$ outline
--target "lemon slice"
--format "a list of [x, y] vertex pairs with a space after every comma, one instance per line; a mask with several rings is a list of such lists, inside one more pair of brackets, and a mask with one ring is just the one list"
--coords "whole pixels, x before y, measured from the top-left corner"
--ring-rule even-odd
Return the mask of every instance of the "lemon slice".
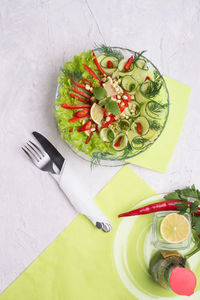
[[103, 108], [99, 105], [95, 103], [94, 103], [91, 108], [90, 113], [92, 119], [96, 124], [101, 125], [101, 123], [103, 119], [104, 115], [103, 112]]
[[190, 223], [186, 217], [182, 215], [175, 213], [170, 213], [162, 220], [160, 230], [161, 230], [161, 234], [164, 240], [165, 240], [170, 243], [178, 243], [182, 242], [186, 240], [190, 234], [191, 229], [190, 227]]

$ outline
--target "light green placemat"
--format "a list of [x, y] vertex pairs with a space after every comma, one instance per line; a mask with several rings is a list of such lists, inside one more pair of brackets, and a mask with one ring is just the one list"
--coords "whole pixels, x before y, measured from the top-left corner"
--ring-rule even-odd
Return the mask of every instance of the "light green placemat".
[[95, 200], [97, 204], [111, 221], [114, 226], [113, 230], [109, 233], [105, 233], [97, 229], [83, 216], [79, 215], [56, 239], [4, 293], [0, 296], [0, 300], [101, 300], [129, 300], [133, 300], [133, 297], [124, 286], [117, 273], [113, 258], [113, 242], [118, 225], [121, 220], [116, 217], [121, 212], [132, 207], [136, 202], [154, 194], [153, 190], [126, 165], [120, 170], [97, 196]]
[[165, 128], [161, 135], [158, 139], [149, 149], [137, 156], [126, 161], [130, 163], [164, 173], [166, 172], [169, 163], [176, 146], [180, 134], [183, 126], [187, 108], [188, 104], [189, 97], [191, 92], [191, 87], [187, 85], [166, 77], [165, 78], [166, 82], [169, 93], [170, 100], [169, 115], [167, 123]]
[[[128, 254], [126, 263], [130, 268], [131, 272], [138, 277], [141, 289], [130, 293], [120, 279], [116, 267], [114, 259], [114, 239], [116, 239], [116, 232], [123, 223], [117, 216], [121, 212], [131, 209], [136, 203], [156, 194], [129, 166], [125, 166], [112, 179], [97, 196], [95, 200], [97, 204], [113, 223], [114, 227], [109, 233], [105, 233], [97, 229], [83, 216], [79, 215], [33, 263], [24, 272], [0, 297], [0, 300], [111, 300], [149, 300], [157, 298], [164, 300], [175, 296], [175, 294], [164, 289], [153, 282], [146, 272], [141, 261], [140, 254], [144, 251], [151, 251], [145, 248], [141, 239], [141, 235], [148, 223], [147, 219], [152, 217], [152, 215], [141, 217], [136, 227], [133, 228], [133, 235], [130, 236], [128, 248], [122, 248]], [[189, 299], [183, 296], [175, 298], [178, 300]], [[199, 299], [199, 293], [197, 293], [191, 299]], [[127, 225], [133, 218], [124, 220]], [[119, 239], [123, 238], [125, 231]], [[198, 277], [198, 290], [200, 284]], [[135, 282], [135, 287], [137, 287], [137, 282]], [[148, 293], [142, 294], [148, 290]], [[141, 296], [135, 297], [136, 294]]]

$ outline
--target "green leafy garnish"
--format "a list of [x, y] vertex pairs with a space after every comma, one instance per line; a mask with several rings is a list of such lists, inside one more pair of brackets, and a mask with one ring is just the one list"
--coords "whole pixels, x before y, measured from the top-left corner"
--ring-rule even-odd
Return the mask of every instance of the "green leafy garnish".
[[72, 79], [72, 78], [76, 81], [80, 81], [80, 80], [82, 76], [82, 72], [75, 70], [73, 71], [75, 72], [71, 72], [67, 69], [61, 69], [64, 75], [69, 78]]
[[100, 44], [102, 45], [96, 46], [98, 47], [98, 51], [101, 53], [105, 54], [107, 56], [111, 56], [115, 57], [119, 60], [123, 59], [124, 57], [121, 51], [113, 49], [112, 47], [104, 45], [105, 44]]
[[119, 107], [115, 101], [110, 98], [112, 97], [109, 97], [105, 99], [100, 102], [99, 105], [104, 106], [105, 106], [106, 110], [110, 112], [111, 113], [116, 116], [119, 115], [120, 115], [120, 111]]
[[154, 120], [152, 120], [148, 119], [149, 124], [149, 128], [156, 131], [160, 130], [162, 126], [158, 121]]
[[105, 98], [107, 95], [107, 93], [105, 89], [101, 87], [95, 87], [93, 91], [93, 93], [95, 97], [97, 100], [101, 100]]
[[149, 98], [155, 97], [160, 91], [161, 88], [163, 84], [163, 79], [160, 73], [156, 70], [154, 72], [154, 80], [149, 80], [148, 82], [148, 86], [145, 92], [145, 95]]
[[151, 101], [147, 104], [148, 106], [149, 111], [150, 111], [155, 114], [160, 114], [164, 108], [165, 109], [168, 105], [169, 104], [160, 104], [160, 103], [153, 100]]
[[135, 64], [135, 63], [139, 58], [140, 60], [140, 58], [143, 54], [144, 52], [145, 54], [146, 50], [144, 50], [140, 52], [135, 52], [134, 59], [133, 57], [133, 62], [131, 63]]

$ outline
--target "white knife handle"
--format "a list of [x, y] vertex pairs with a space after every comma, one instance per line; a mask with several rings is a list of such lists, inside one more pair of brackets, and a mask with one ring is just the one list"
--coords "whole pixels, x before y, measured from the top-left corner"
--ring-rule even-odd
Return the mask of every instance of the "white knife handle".
[[90, 197], [90, 192], [86, 185], [81, 181], [80, 176], [77, 176], [77, 173], [73, 170], [74, 169], [66, 164], [63, 166], [61, 175], [59, 176], [59, 180], [57, 180], [61, 188], [73, 206], [76, 210], [78, 212], [86, 216], [96, 227], [101, 229], [107, 232], [112, 228], [110, 221], [106, 218], [102, 212], [96, 205], [93, 201], [91, 195]]

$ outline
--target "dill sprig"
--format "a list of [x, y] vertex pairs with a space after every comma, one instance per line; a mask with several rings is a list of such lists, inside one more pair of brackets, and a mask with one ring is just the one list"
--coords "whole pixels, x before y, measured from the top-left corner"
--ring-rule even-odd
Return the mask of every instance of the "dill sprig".
[[163, 79], [161, 74], [156, 70], [154, 70], [154, 80], [149, 80], [148, 82], [149, 84], [146, 91], [145, 90], [145, 95], [150, 98], [154, 97], [159, 93], [161, 88], [163, 84]]
[[82, 76], [82, 72], [76, 70], [72, 73], [67, 69], [61, 69], [61, 70], [65, 76], [71, 79], [73, 78], [75, 81], [80, 81], [80, 80]]
[[149, 124], [149, 128], [156, 131], [160, 130], [162, 126], [158, 121], [154, 120], [148, 120]]
[[133, 62], [133, 66], [137, 60], [140, 59], [140, 58], [143, 54], [144, 52], [145, 54], [146, 50], [144, 50], [140, 52], [135, 52], [135, 53], [133, 60], [132, 64]]
[[120, 50], [113, 49], [112, 47], [108, 46], [104, 45], [106, 44], [101, 44], [98, 46], [97, 44], [98, 50], [99, 52], [108, 56], [112, 56], [118, 58], [116, 59], [120, 60], [124, 58], [124, 56]]
[[148, 103], [148, 108], [152, 113], [156, 114], [160, 114], [162, 111], [164, 109], [169, 106], [167, 105], [169, 104], [162, 104], [158, 102], [152, 100], [152, 101]]

